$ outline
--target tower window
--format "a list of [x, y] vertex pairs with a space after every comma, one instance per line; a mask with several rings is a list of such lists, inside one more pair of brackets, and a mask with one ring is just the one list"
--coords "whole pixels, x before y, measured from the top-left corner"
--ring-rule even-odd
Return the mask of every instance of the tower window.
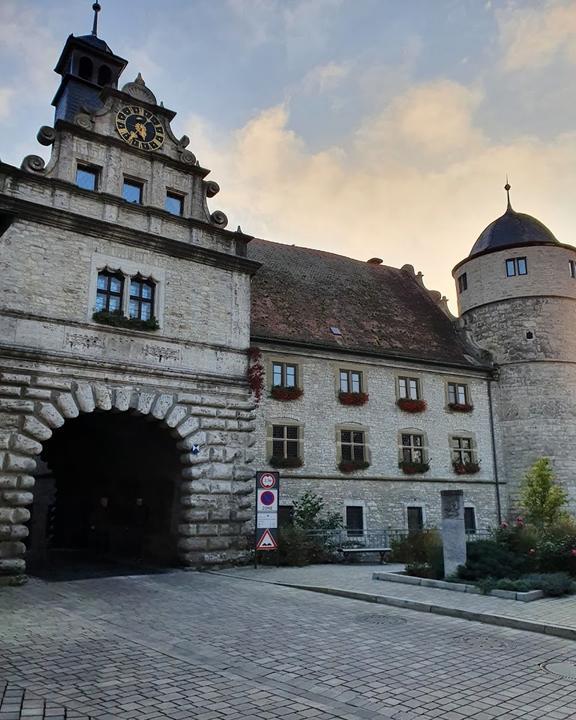
[[511, 258], [506, 260], [506, 273], [507, 277], [510, 277], [518, 275], [527, 275], [527, 261], [526, 257], [519, 257], [515, 258]]
[[474, 507], [464, 507], [464, 516], [465, 532], [468, 534], [475, 534], [477, 530], [476, 515]]
[[143, 196], [143, 184], [137, 181], [126, 179], [124, 179], [123, 186], [122, 195], [125, 200], [133, 204], [142, 204]]
[[99, 174], [97, 169], [93, 167], [82, 165], [78, 165], [76, 175], [76, 185], [81, 188], [92, 191], [97, 190], [98, 184], [98, 176]]
[[93, 64], [90, 58], [86, 57], [81, 57], [79, 62], [78, 71], [78, 75], [83, 79], [91, 81], [93, 74]]
[[576, 261], [573, 260], [569, 260], [569, 269], [570, 277], [572, 278], [576, 278]]
[[96, 311], [122, 312], [122, 302], [124, 278], [120, 273], [113, 273], [107, 270], [98, 273], [97, 284], [96, 307]]
[[98, 75], [98, 84], [102, 86], [108, 85], [111, 83], [112, 75], [111, 69], [107, 66], [103, 65], [99, 68]]
[[464, 292], [467, 288], [468, 287], [467, 282], [467, 275], [468, 274], [464, 273], [458, 277], [458, 289], [459, 293], [460, 293]]
[[155, 284], [151, 281], [140, 276], [137, 276], [131, 279], [130, 286], [129, 311], [130, 318], [146, 321], [150, 320], [153, 316]]
[[182, 195], [172, 192], [168, 191], [166, 195], [165, 204], [165, 210], [175, 215], [182, 216], [184, 209], [184, 198]]

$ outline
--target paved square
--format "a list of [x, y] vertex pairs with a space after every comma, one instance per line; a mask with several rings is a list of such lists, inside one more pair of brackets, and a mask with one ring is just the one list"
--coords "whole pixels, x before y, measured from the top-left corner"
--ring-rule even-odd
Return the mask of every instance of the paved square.
[[534, 719], [566, 720], [576, 717], [576, 686], [573, 681], [542, 671], [541, 664], [552, 660], [576, 662], [576, 644], [567, 640], [338, 598], [232, 577], [179, 571], [168, 574], [49, 583], [33, 580], [24, 588], [5, 588], [0, 591], [0, 720], [18, 720], [22, 718], [115, 718], [229, 720], [308, 720], [391, 718], [395, 720]]

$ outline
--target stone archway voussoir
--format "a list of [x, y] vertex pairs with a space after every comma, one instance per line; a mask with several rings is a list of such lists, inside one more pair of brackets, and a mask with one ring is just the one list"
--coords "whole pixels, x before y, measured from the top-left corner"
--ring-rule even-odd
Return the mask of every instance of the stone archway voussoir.
[[87, 383], [79, 383], [75, 389], [74, 393], [77, 404], [81, 412], [90, 413], [94, 411], [96, 406], [94, 396], [93, 389], [91, 385]]

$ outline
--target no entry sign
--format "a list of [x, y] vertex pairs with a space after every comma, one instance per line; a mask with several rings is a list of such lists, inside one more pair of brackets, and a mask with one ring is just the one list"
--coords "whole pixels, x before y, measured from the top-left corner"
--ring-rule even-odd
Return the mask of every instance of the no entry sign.
[[256, 473], [256, 516], [255, 551], [269, 551], [278, 549], [278, 519], [279, 497], [279, 472], [264, 471]]

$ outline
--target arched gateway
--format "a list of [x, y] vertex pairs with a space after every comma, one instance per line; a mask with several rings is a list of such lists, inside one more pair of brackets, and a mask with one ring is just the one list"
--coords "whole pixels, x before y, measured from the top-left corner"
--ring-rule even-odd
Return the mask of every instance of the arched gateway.
[[89, 554], [142, 559], [167, 565], [218, 562], [237, 557], [243, 550], [250, 505], [252, 469], [239, 467], [237, 461], [251, 462], [246, 433], [252, 430], [253, 411], [250, 402], [212, 397], [65, 380], [61, 378], [26, 376], [2, 373], [0, 394], [12, 397], [0, 400], [3, 410], [12, 410], [13, 430], [0, 435], [3, 449], [3, 471], [0, 477], [4, 507], [0, 507], [0, 567], [8, 577], [24, 573], [26, 558], [32, 567], [42, 567], [51, 548], [84, 551]]

